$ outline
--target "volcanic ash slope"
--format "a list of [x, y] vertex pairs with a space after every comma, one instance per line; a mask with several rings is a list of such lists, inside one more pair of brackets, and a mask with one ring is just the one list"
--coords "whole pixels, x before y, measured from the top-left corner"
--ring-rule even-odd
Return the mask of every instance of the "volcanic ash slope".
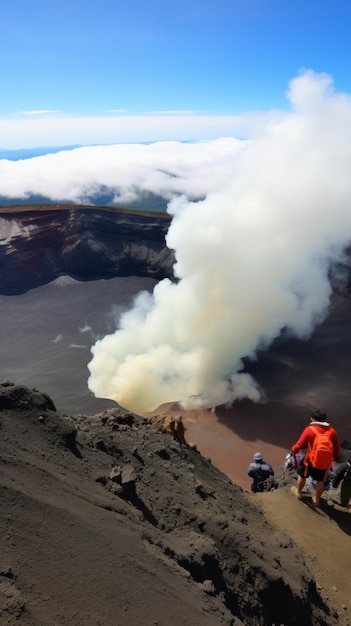
[[172, 438], [161, 425], [128, 412], [118, 406], [93, 417], [64, 415], [57, 412], [51, 398], [38, 391], [8, 382], [0, 383], [1, 527], [0, 624], [22, 624], [30, 626], [88, 625], [101, 626], [170, 626], [273, 625], [335, 625], [339, 620], [321, 598], [301, 552], [288, 536], [267, 521], [252, 497], [234, 484], [193, 448]]

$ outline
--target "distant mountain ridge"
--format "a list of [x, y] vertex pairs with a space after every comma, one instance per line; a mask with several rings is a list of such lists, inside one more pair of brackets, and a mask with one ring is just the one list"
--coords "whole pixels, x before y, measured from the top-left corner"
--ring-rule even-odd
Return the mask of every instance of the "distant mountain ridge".
[[54, 154], [58, 152], [68, 150], [72, 150], [81, 147], [80, 143], [74, 145], [62, 146], [40, 147], [28, 148], [16, 149], [0, 150], [0, 159], [5, 159], [15, 161], [23, 159], [28, 159], [49, 154]]
[[[150, 192], [145, 191], [139, 193], [138, 198], [126, 204], [127, 209], [148, 212], [167, 213], [167, 200], [161, 196]], [[116, 189], [108, 187], [104, 185], [100, 185], [85, 199], [89, 206], [110, 208], [121, 208], [120, 203], [115, 201], [116, 195]], [[37, 194], [31, 194], [24, 197], [11, 197], [0, 195], [0, 207], [20, 207], [30, 205], [56, 205], [50, 197]], [[73, 207], [82, 206], [67, 199], [60, 199], [60, 205], [69, 205]]]

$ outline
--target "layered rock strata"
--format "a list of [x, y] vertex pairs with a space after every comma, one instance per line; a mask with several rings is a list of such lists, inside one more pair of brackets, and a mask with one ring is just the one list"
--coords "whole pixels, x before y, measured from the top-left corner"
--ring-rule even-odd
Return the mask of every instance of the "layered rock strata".
[[160, 279], [167, 277], [172, 278], [174, 258], [173, 252], [167, 248], [165, 238], [170, 222], [170, 217], [165, 214], [155, 214], [87, 206], [57, 205], [35, 205], [19, 207], [2, 207], [0, 214], [0, 293], [9, 295], [22, 293], [32, 288], [52, 281], [61, 275], [67, 275], [82, 281], [130, 275]]

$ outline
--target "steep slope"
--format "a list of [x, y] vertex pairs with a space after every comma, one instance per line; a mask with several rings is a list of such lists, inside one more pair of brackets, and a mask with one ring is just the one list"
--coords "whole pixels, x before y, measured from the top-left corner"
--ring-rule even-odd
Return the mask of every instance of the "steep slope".
[[309, 567], [313, 573], [322, 597], [333, 605], [339, 614], [339, 624], [347, 625], [351, 624], [350, 617], [351, 582], [349, 576], [344, 574], [351, 571], [351, 551], [349, 546], [351, 531], [351, 506], [345, 508], [341, 507], [338, 495], [332, 491], [323, 493], [320, 508], [314, 508], [310, 492], [307, 486], [303, 500], [299, 501], [292, 495], [288, 487], [268, 493], [255, 496], [255, 500], [262, 510], [267, 519], [289, 535], [296, 544], [302, 549]]
[[194, 449], [170, 437], [162, 426], [117, 408], [93, 417], [67, 417], [57, 412], [49, 396], [5, 381], [0, 385], [1, 459], [2, 469], [0, 483], [1, 500], [0, 535], [2, 565], [0, 575], [0, 616], [2, 624], [25, 624], [30, 626], [67, 625], [137, 626], [141, 624], [185, 626], [256, 625], [333, 625], [339, 623], [335, 613], [322, 598], [300, 550], [287, 534], [267, 520], [251, 496], [235, 485]]

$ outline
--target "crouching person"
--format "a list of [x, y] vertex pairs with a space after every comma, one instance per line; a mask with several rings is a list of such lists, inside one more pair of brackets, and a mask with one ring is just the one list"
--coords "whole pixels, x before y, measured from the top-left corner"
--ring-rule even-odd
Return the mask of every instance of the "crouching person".
[[251, 491], [254, 493], [260, 492], [271, 489], [272, 486], [269, 482], [270, 477], [274, 477], [274, 470], [270, 464], [263, 460], [262, 453], [256, 452], [253, 457], [254, 461], [250, 463], [249, 467], [247, 471], [248, 476], [252, 478]]

